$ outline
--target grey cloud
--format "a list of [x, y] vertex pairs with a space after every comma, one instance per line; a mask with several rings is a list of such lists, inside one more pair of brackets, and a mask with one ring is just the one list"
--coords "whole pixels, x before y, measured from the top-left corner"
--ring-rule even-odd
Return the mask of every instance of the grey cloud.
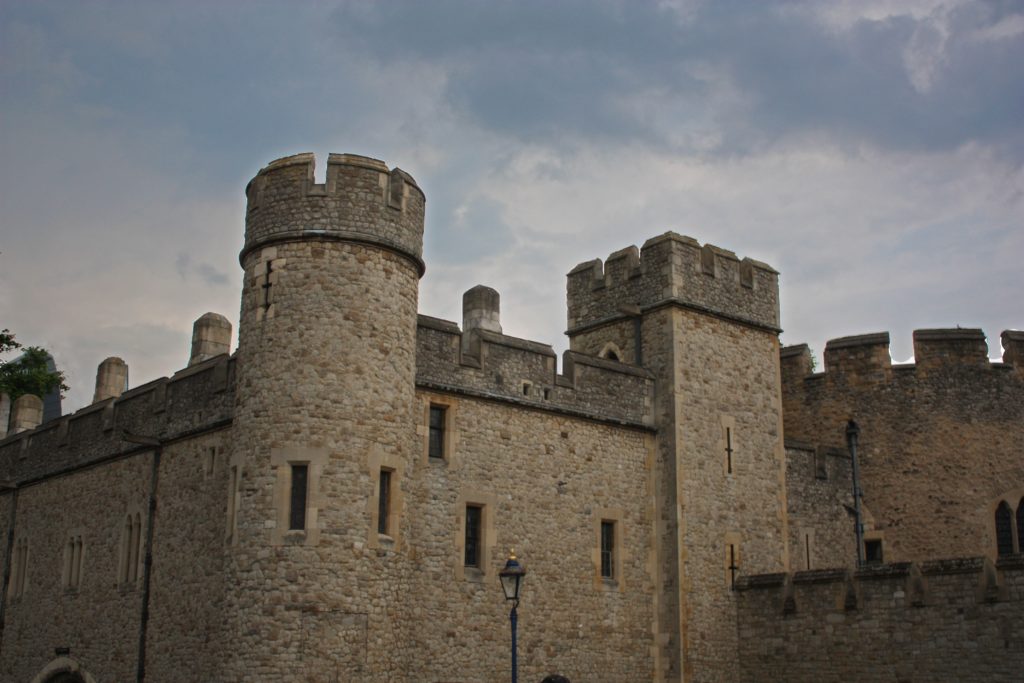
[[[408, 60], [441, 63], [449, 68], [448, 96], [478, 121], [514, 137], [554, 141], [609, 137], [667, 144], [669, 130], [652, 130], [641, 113], [651, 92], [659, 95], [652, 108], [669, 102], [689, 115], [715, 122], [724, 133], [720, 153], [743, 153], [787, 135], [816, 130], [855, 145], [863, 141], [898, 149], [950, 149], [972, 140], [1003, 144], [1004, 150], [1024, 159], [1024, 141], [1017, 123], [1024, 114], [1024, 93], [1014, 64], [1024, 63], [1024, 41], [1020, 36], [988, 41], [976, 40], [978, 30], [995, 25], [1006, 11], [976, 2], [950, 14], [947, 23], [949, 34], [931, 89], [919, 93], [908, 74], [904, 55], [922, 21], [908, 16], [858, 22], [845, 32], [835, 32], [816, 20], [809, 9], [758, 2], [717, 2], [701, 4], [684, 24], [665, 8], [646, 3], [520, 2], [479, 3], [450, 0], [439, 7], [433, 3], [345, 4], [333, 16], [338, 38], [358, 52], [385, 62]], [[716, 90], [732, 87], [739, 92], [740, 100], [716, 101]], [[720, 75], [707, 81], [694, 73], [709, 65]], [[623, 108], [622, 101], [637, 98], [636, 107]]]
[[196, 275], [206, 284], [210, 286], [222, 286], [231, 283], [229, 276], [224, 272], [207, 263], [200, 263], [193, 265], [191, 258], [186, 252], [180, 252], [175, 259], [175, 269], [180, 277], [184, 281], [190, 279], [192, 275]]

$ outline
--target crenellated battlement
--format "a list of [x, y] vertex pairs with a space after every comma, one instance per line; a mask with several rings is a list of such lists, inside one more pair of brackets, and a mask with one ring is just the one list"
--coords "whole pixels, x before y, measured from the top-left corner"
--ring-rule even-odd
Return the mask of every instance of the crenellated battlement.
[[1004, 331], [1001, 336], [1004, 350], [1001, 363], [992, 363], [989, 359], [985, 333], [981, 330], [972, 328], [917, 329], [913, 332], [915, 363], [892, 365], [890, 353], [890, 335], [886, 332], [844, 337], [827, 341], [824, 353], [824, 373], [814, 374], [811, 352], [805, 343], [784, 347], [780, 352], [783, 384], [792, 386], [810, 378], [830, 384], [838, 382], [853, 385], [867, 385], [894, 381], [894, 377], [904, 377], [910, 374], [919, 378], [953, 372], [967, 372], [976, 371], [982, 375], [995, 370], [1024, 376], [1024, 332]]
[[777, 680], [798, 681], [845, 680], [864, 670], [864, 680], [955, 680], [959, 681], [1016, 680], [1024, 663], [1024, 650], [1012, 646], [1024, 633], [1019, 616], [1024, 594], [1024, 555], [1010, 555], [996, 562], [976, 557], [870, 566], [854, 571], [839, 569], [740, 577], [736, 591], [742, 680]]
[[275, 160], [259, 171], [246, 187], [247, 203], [245, 245], [240, 256], [243, 266], [246, 255], [257, 249], [283, 241], [306, 239], [340, 240], [370, 243], [392, 250], [413, 260], [422, 274], [424, 269], [422, 254], [425, 196], [411, 175], [398, 168], [389, 169], [383, 161], [351, 154], [332, 154], [328, 156], [325, 183], [315, 183], [315, 157], [311, 152]]
[[668, 232], [646, 241], [641, 249], [631, 246], [612, 253], [604, 262], [596, 259], [579, 264], [567, 274], [568, 328], [570, 334], [624, 316], [623, 310], [639, 307], [641, 311], [672, 303], [694, 308], [745, 323], [777, 330], [779, 323], [778, 272], [766, 264], [749, 258], [740, 259], [734, 252], [709, 244], [702, 245], [693, 238]]
[[34, 429], [0, 439], [0, 478], [19, 485], [35, 480], [88, 466], [137, 448], [123, 440], [122, 435], [127, 432], [166, 441], [229, 425], [234, 407], [235, 360], [224, 354], [180, 370], [170, 378], [164, 377], [127, 391], [116, 397], [105, 398], [68, 415], [49, 421]]
[[900, 607], [919, 607], [943, 605], [953, 602], [990, 603], [1024, 598], [1024, 555], [1008, 555], [995, 562], [983, 557], [952, 558], [919, 562], [902, 562], [887, 564], [868, 564], [858, 569], [832, 568], [771, 574], [742, 576], [737, 579], [736, 590], [740, 592], [766, 592], [769, 601], [774, 604], [778, 614], [791, 614], [803, 611], [812, 613]]
[[525, 406], [636, 426], [650, 427], [652, 376], [644, 369], [571, 351], [563, 353], [563, 373], [557, 373], [556, 354], [550, 345], [522, 339], [480, 328], [462, 330], [456, 323], [420, 315], [418, 322], [417, 347], [417, 385], [423, 388], [509, 402]]

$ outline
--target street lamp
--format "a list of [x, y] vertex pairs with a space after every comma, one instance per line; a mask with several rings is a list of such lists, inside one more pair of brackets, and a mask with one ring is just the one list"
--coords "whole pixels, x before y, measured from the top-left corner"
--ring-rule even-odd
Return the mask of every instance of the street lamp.
[[521, 586], [527, 570], [516, 560], [514, 550], [510, 550], [510, 554], [504, 568], [499, 572], [499, 576], [506, 601], [512, 601], [512, 608], [510, 613], [511, 633], [511, 683], [517, 683], [517, 647], [516, 643], [517, 627], [517, 608], [519, 604]]

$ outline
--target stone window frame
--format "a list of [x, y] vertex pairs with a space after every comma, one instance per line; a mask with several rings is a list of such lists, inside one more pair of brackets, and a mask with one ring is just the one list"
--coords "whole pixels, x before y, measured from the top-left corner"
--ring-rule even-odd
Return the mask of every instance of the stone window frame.
[[[618, 345], [611, 341], [607, 341], [602, 347], [598, 354], [598, 358], [605, 359], [611, 361], [623, 363], [625, 362], [623, 353]], [[616, 357], [611, 358], [612, 354]]]
[[[397, 455], [383, 452], [378, 446], [374, 446], [368, 455], [366, 465], [370, 487], [370, 494], [367, 498], [366, 513], [369, 523], [367, 531], [367, 548], [389, 547], [397, 551], [403, 544], [402, 524], [405, 502], [402, 484], [406, 467], [404, 459]], [[379, 532], [379, 508], [380, 474], [383, 470], [391, 473], [388, 530], [386, 534]]]
[[46, 683], [59, 674], [65, 673], [70, 674], [76, 674], [86, 683], [96, 683], [96, 679], [86, 671], [82, 669], [80, 664], [76, 661], [67, 656], [61, 655], [51, 661], [32, 679], [30, 683]]
[[[274, 245], [262, 249], [259, 257], [253, 266], [253, 270], [249, 275], [253, 280], [253, 290], [255, 297], [253, 304], [255, 311], [255, 318], [257, 322], [275, 317], [276, 312], [276, 305], [272, 300], [268, 305], [263, 302], [264, 285], [269, 283], [272, 287], [278, 283], [280, 270], [286, 265], [286, 258], [277, 258], [277, 249]], [[268, 262], [270, 269], [269, 276], [267, 272]]]
[[[599, 591], [614, 592], [621, 592], [627, 586], [623, 569], [626, 552], [626, 540], [625, 509], [621, 507], [597, 507], [592, 510], [592, 527], [591, 558], [593, 566], [594, 588]], [[611, 577], [603, 577], [602, 572], [602, 527], [603, 523], [612, 523], [614, 527], [614, 534], [615, 546], [612, 560], [613, 564]]]
[[[742, 534], [737, 531], [729, 531], [724, 535], [723, 544], [723, 560], [724, 582], [726, 587], [732, 589], [734, 585], [734, 580], [741, 576], [743, 564], [742, 547]], [[735, 574], [733, 574], [733, 568], [735, 568]]]
[[8, 601], [13, 602], [21, 599], [29, 588], [28, 573], [30, 554], [30, 546], [29, 539], [26, 535], [22, 535], [13, 540], [14, 548], [12, 554], [11, 572], [9, 582]]
[[[736, 455], [738, 451], [737, 442], [737, 433], [735, 416], [730, 415], [720, 415], [720, 437], [718, 443], [718, 449], [721, 454], [722, 460], [723, 473], [728, 479], [737, 476], [739, 469]], [[732, 450], [731, 457], [728, 449]]]
[[1000, 505], [1005, 503], [1010, 512], [1010, 531], [1013, 554], [1024, 553], [1024, 528], [1021, 528], [1020, 519], [1023, 514], [1020, 510], [1024, 509], [1024, 487], [1019, 487], [1006, 492], [989, 502], [987, 508], [987, 519], [986, 526], [989, 539], [987, 546], [989, 550], [991, 559], [996, 560], [1005, 555], [1000, 555], [998, 551], [998, 538], [996, 526], [996, 513]]
[[807, 565], [803, 568], [808, 571], [814, 569], [814, 551], [816, 548], [816, 535], [814, 527], [799, 527], [798, 532], [799, 545], [802, 551], [800, 555], [800, 563]]
[[142, 526], [145, 519], [139, 506], [134, 505], [129, 507], [121, 517], [121, 531], [117, 567], [117, 585], [122, 589], [129, 589], [137, 587], [143, 575], [142, 568], [145, 559], [143, 551], [144, 533]]
[[[864, 545], [863, 554], [865, 565], [886, 564], [886, 552], [887, 548], [885, 543], [884, 532], [876, 530], [866, 531], [862, 540]], [[877, 543], [880, 551], [880, 560], [874, 561], [868, 559], [868, 549], [869, 543]]]
[[[319, 510], [321, 506], [320, 481], [323, 469], [328, 460], [328, 450], [321, 448], [297, 447], [271, 448], [271, 465], [275, 475], [273, 498], [275, 517], [271, 531], [271, 545], [297, 545], [314, 546], [320, 543]], [[305, 529], [289, 529], [291, 505], [292, 465], [307, 465], [307, 483]]]
[[[421, 422], [417, 429], [422, 435], [422, 449], [421, 462], [425, 465], [429, 463], [445, 463], [451, 466], [457, 465], [459, 440], [456, 429], [459, 401], [453, 397], [439, 394], [427, 393], [422, 396], [422, 415]], [[432, 406], [444, 408], [445, 419], [444, 424], [443, 457], [430, 457], [430, 410]]]
[[[459, 495], [456, 501], [456, 512], [457, 518], [454, 531], [455, 565], [455, 577], [461, 581], [486, 582], [496, 577], [494, 563], [496, 539], [495, 520], [497, 508], [497, 498], [494, 494], [478, 490], [466, 490]], [[467, 505], [481, 508], [480, 556], [478, 567], [468, 567], [464, 565], [465, 551], [466, 513]]]
[[216, 445], [203, 446], [203, 478], [208, 479], [214, 476], [217, 467], [218, 455], [223, 453], [223, 447]]
[[81, 586], [82, 572], [84, 565], [85, 546], [83, 529], [79, 528], [70, 529], [65, 538], [62, 567], [61, 584], [65, 592], [77, 592]]

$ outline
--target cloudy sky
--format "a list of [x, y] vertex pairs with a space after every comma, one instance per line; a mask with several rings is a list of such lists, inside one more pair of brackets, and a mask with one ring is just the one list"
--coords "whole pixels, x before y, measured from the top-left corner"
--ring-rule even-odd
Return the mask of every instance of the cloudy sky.
[[114, 354], [130, 363], [132, 386], [172, 373], [186, 364], [192, 320], [210, 310], [237, 320], [245, 184], [267, 161], [296, 152], [351, 152], [377, 157], [411, 172], [427, 193], [426, 275], [421, 284], [421, 312], [460, 321], [461, 292], [481, 282], [501, 291], [504, 332], [565, 347], [564, 274], [575, 265], [671, 229], [769, 263], [781, 271], [783, 342], [808, 342], [818, 355], [829, 337], [889, 330], [895, 361], [909, 359], [913, 328], [971, 326], [988, 332], [990, 357], [1000, 356], [999, 331], [1024, 327], [1024, 3], [1009, 0], [709, 1], [574, 0], [334, 2], [66, 2], [2, 0], [0, 15], [0, 327], [52, 350], [72, 386], [64, 407], [74, 409], [90, 402], [96, 364]]

